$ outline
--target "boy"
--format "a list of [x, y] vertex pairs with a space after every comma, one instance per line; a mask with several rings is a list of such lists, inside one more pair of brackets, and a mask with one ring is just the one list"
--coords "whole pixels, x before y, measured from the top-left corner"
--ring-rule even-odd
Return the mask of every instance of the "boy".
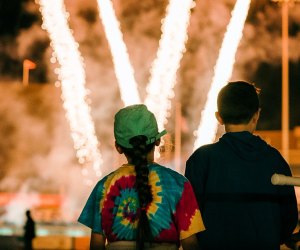
[[225, 126], [225, 133], [218, 142], [198, 148], [187, 161], [185, 176], [190, 180], [196, 195], [204, 222], [207, 230], [198, 234], [198, 238], [201, 249], [265, 249], [280, 249], [280, 244], [284, 243], [291, 235], [297, 224], [298, 216], [294, 187], [288, 186], [274, 186], [271, 182], [271, 176], [275, 173], [291, 176], [291, 172], [288, 164], [276, 149], [272, 147], [259, 137], [253, 134], [259, 118], [260, 109], [259, 105], [258, 90], [253, 84], [241, 81], [228, 83], [219, 93], [217, 101], [218, 110], [215, 115], [219, 123]]

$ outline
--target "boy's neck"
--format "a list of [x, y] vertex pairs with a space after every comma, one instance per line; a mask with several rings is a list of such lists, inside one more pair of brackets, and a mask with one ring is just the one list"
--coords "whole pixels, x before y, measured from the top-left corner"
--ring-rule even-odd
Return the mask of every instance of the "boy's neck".
[[244, 124], [245, 123], [236, 124], [224, 123], [224, 122], [219, 113], [220, 112], [216, 112], [215, 114], [217, 119], [220, 124], [225, 126], [225, 131], [228, 132], [240, 132], [247, 131], [253, 134], [257, 124], [259, 116], [260, 110], [258, 110], [252, 117], [248, 123]]
[[248, 123], [244, 124], [226, 124], [222, 123], [225, 125], [225, 131], [228, 132], [240, 132], [247, 131], [253, 134], [256, 128], [260, 112], [260, 110], [258, 110], [253, 116]]
[[251, 124], [225, 124], [225, 131], [228, 132], [240, 132], [247, 131], [253, 134], [253, 133], [255, 129], [255, 127]]

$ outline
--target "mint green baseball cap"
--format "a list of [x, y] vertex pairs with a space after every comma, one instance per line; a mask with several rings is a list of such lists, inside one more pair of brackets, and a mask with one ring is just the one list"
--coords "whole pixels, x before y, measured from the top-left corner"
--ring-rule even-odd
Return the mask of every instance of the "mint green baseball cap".
[[126, 148], [132, 148], [132, 145], [128, 142], [131, 138], [136, 136], [143, 135], [147, 137], [148, 139], [146, 143], [148, 145], [153, 143], [167, 133], [165, 129], [161, 132], [158, 132], [158, 127], [156, 119], [153, 113], [143, 104], [134, 104], [136, 105], [131, 105], [121, 109], [116, 113], [114, 123], [114, 133], [115, 139], [117, 144]]

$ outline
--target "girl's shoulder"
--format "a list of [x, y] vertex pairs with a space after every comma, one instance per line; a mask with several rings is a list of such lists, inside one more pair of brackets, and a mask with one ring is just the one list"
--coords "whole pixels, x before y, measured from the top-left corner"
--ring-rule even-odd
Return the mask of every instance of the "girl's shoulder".
[[150, 173], [154, 173], [159, 176], [162, 181], [172, 182], [177, 183], [181, 186], [184, 182], [188, 181], [185, 176], [184, 176], [176, 171], [168, 167], [160, 165], [160, 164], [155, 163], [150, 165], [149, 164], [149, 169]]

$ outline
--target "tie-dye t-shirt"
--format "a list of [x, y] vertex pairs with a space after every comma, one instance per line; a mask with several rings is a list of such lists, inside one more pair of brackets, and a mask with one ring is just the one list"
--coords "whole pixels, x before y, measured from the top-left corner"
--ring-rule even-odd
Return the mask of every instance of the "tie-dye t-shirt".
[[[148, 165], [149, 171], [149, 181], [153, 196], [153, 200], [147, 208], [147, 214], [154, 239], [157, 242], [174, 242], [179, 243], [179, 240], [184, 239], [196, 233], [204, 230], [204, 227], [199, 209], [191, 186], [188, 180], [182, 175], [168, 168], [155, 164]], [[91, 228], [93, 232], [103, 234], [111, 242], [121, 240], [135, 240], [139, 209], [139, 204], [137, 192], [135, 188], [135, 181], [136, 177], [134, 165], [126, 164], [99, 181], [93, 190], [78, 220], [81, 223]]]

